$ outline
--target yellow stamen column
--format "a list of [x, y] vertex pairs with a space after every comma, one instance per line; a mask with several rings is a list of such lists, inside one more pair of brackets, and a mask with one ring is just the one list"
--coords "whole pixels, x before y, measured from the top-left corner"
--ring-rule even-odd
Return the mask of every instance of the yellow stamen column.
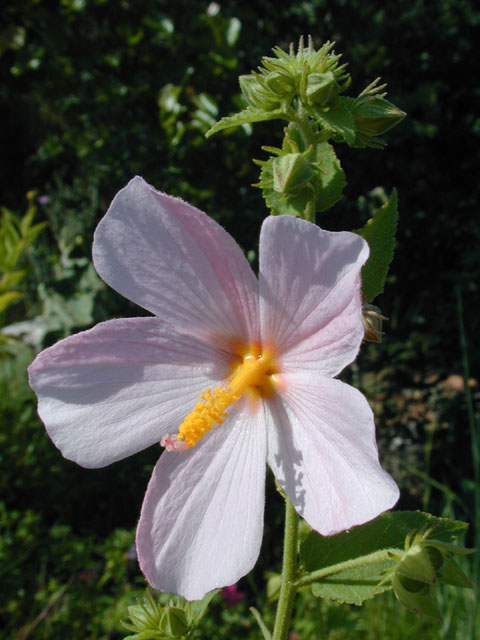
[[185, 419], [179, 427], [177, 435], [172, 437], [183, 444], [182, 449], [192, 447], [210, 431], [215, 424], [223, 424], [224, 419], [228, 417], [227, 409], [243, 395], [250, 391], [259, 394], [270, 391], [272, 387], [272, 377], [276, 370], [272, 357], [268, 355], [247, 355], [236, 369], [230, 382], [226, 389], [216, 387], [213, 392], [209, 388], [200, 396], [200, 400], [192, 411]]

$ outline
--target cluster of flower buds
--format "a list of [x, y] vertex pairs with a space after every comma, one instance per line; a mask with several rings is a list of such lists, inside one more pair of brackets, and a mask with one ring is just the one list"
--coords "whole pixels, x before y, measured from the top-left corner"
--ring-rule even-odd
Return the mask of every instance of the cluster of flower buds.
[[387, 575], [380, 585], [390, 580], [395, 594], [402, 604], [420, 616], [427, 615], [440, 618], [441, 616], [435, 604], [433, 586], [437, 583], [443, 583], [458, 587], [471, 588], [471, 583], [465, 574], [453, 559], [452, 555], [464, 555], [474, 551], [432, 539], [433, 529], [424, 527], [417, 532], [413, 531], [406, 538], [404, 552], [391, 552], [390, 557], [397, 563], [387, 571]]
[[309, 38], [308, 47], [304, 46], [302, 37], [296, 54], [292, 44], [288, 53], [277, 47], [273, 49], [274, 57], [264, 57], [259, 71], [239, 77], [240, 87], [248, 105], [254, 108], [269, 111], [281, 108], [284, 112], [288, 112], [295, 97], [299, 99], [304, 106], [313, 105], [326, 106], [336, 98], [338, 94], [346, 89], [350, 83], [350, 75], [345, 71], [347, 64], [339, 65], [340, 56], [333, 52], [334, 43], [327, 42], [316, 52], [313, 46], [313, 40]]
[[405, 113], [385, 99], [384, 85], [378, 85], [379, 79], [370, 84], [356, 99], [340, 96], [350, 85], [351, 79], [345, 64], [339, 64], [340, 58], [333, 49], [335, 43], [327, 42], [316, 51], [310, 36], [306, 47], [302, 37], [296, 53], [292, 44], [288, 53], [277, 47], [273, 49], [274, 57], [264, 57], [258, 71], [239, 77], [241, 90], [248, 107], [237, 114], [222, 119], [211, 128], [207, 136], [226, 128], [247, 123], [279, 118], [292, 122], [301, 122], [306, 116], [314, 122], [313, 135], [320, 129], [327, 132], [325, 140], [330, 137], [339, 142], [345, 142], [351, 146], [381, 148], [384, 143], [377, 138], [405, 118]]
[[400, 122], [406, 114], [385, 99], [384, 85], [378, 85], [378, 78], [355, 99], [340, 95], [350, 86], [351, 79], [344, 64], [340, 64], [340, 55], [335, 54], [333, 42], [326, 42], [316, 51], [310, 36], [306, 47], [301, 37], [296, 53], [292, 44], [288, 53], [277, 47], [273, 50], [274, 56], [264, 58], [258, 70], [240, 77], [240, 87], [247, 105], [241, 112], [221, 119], [207, 133], [207, 137], [226, 128], [257, 122], [276, 119], [286, 120], [289, 124], [285, 131], [285, 138], [281, 149], [262, 147], [273, 154], [267, 161], [257, 163], [262, 166], [259, 184], [268, 206], [274, 215], [281, 212], [315, 221], [315, 213], [331, 208], [342, 196], [342, 190], [346, 183], [345, 176], [329, 140], [346, 143], [350, 146], [381, 148], [384, 144], [378, 137]]

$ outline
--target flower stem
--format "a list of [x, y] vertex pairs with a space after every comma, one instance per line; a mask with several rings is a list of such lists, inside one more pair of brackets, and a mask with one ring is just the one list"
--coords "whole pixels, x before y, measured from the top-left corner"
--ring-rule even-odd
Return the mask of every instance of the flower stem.
[[274, 628], [272, 640], [286, 640], [290, 622], [296, 590], [295, 582], [297, 575], [297, 550], [298, 528], [299, 518], [290, 500], [286, 497], [285, 527], [284, 538], [282, 573], [282, 578]]

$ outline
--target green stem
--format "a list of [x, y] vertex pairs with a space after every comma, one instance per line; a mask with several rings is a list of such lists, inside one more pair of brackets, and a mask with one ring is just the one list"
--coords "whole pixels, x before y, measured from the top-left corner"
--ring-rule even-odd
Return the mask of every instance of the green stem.
[[315, 148], [316, 140], [315, 135], [308, 117], [300, 102], [298, 105], [296, 116], [294, 121], [297, 123], [301, 131], [306, 149], [311, 145]]
[[[474, 546], [478, 548], [480, 544], [480, 440], [470, 384], [470, 377], [468, 351], [466, 334], [463, 317], [463, 304], [460, 286], [456, 286], [456, 290], [458, 321], [461, 353], [463, 370], [465, 399], [466, 401], [470, 433], [472, 458], [474, 478]], [[479, 554], [476, 552], [473, 563], [473, 567], [477, 591], [480, 575], [480, 563]]]
[[282, 578], [274, 628], [272, 640], [286, 640], [287, 638], [296, 590], [295, 582], [297, 575], [297, 552], [298, 526], [299, 518], [290, 500], [286, 496], [285, 528], [283, 553]]
[[315, 207], [315, 196], [313, 188], [312, 189], [312, 197], [308, 202], [305, 208], [303, 218], [308, 221], [314, 223], [316, 222]]

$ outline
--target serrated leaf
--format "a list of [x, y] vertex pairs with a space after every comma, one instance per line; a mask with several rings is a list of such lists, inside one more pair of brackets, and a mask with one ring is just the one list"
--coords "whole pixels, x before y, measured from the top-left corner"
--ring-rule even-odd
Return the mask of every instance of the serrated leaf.
[[249, 123], [272, 120], [275, 119], [286, 119], [284, 113], [280, 108], [269, 112], [258, 109], [254, 109], [249, 107], [231, 116], [224, 117], [208, 130], [205, 134], [207, 138], [220, 131], [232, 127], [234, 127]]
[[355, 139], [356, 133], [354, 118], [352, 111], [348, 108], [344, 98], [338, 98], [332, 104], [327, 107], [310, 107], [308, 110], [311, 116], [324, 128], [330, 130], [342, 138], [347, 144], [352, 145]]
[[374, 215], [363, 228], [355, 231], [368, 242], [370, 249], [370, 256], [362, 270], [362, 293], [368, 302], [373, 301], [376, 296], [382, 293], [389, 267], [394, 255], [395, 239], [398, 217], [398, 203], [397, 192], [394, 188], [389, 199]]
[[451, 544], [468, 529], [468, 525], [464, 522], [438, 517], [419, 511], [398, 511], [384, 513], [367, 523], [332, 536], [325, 537], [313, 531], [306, 536], [301, 546], [300, 553], [300, 560], [307, 571], [313, 571], [337, 564], [353, 558], [370, 554], [383, 549], [398, 548], [403, 550], [406, 536], [413, 530], [418, 530], [423, 527], [432, 528], [430, 539]]
[[383, 572], [395, 563], [394, 559], [390, 561], [372, 562], [373, 554], [383, 550], [398, 549], [403, 551], [406, 537], [412, 530], [418, 530], [423, 526], [432, 527], [431, 539], [451, 543], [466, 531], [468, 525], [462, 522], [437, 517], [417, 511], [385, 513], [370, 522], [333, 536], [323, 537], [315, 532], [308, 534], [300, 547], [300, 560], [307, 572], [317, 571], [354, 560], [358, 563], [358, 559], [365, 558], [365, 564], [337, 571], [312, 584], [312, 591], [315, 596], [329, 598], [358, 605], [381, 592], [390, 589], [391, 585], [387, 583], [378, 588]]
[[329, 143], [325, 142], [317, 145], [312, 162], [313, 167], [318, 169], [318, 182], [314, 184], [316, 193], [316, 211], [321, 212], [331, 207], [342, 198], [343, 189], [346, 185], [346, 179], [339, 160], [336, 155], [332, 146]]
[[340, 603], [344, 603], [353, 604], [359, 606], [366, 600], [370, 599], [383, 592], [391, 589], [391, 584], [388, 583], [378, 586], [384, 577], [383, 572], [394, 564], [393, 560], [386, 562], [368, 565], [347, 570], [328, 578], [321, 582], [312, 583], [312, 594], [316, 597], [322, 597], [334, 600]]

